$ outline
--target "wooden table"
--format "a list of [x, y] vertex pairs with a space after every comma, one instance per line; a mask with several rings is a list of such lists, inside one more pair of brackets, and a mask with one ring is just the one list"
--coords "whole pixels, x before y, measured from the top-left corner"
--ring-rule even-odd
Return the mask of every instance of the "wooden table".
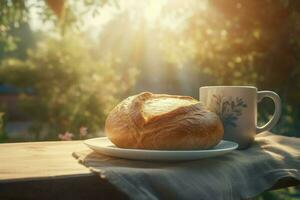
[[[78, 151], [88, 149], [81, 141], [69, 141], [67, 142], [46, 142], [20, 143], [0, 144], [0, 199], [88, 199], [128, 199], [127, 196], [112, 185], [99, 177], [80, 164], [72, 156], [72, 151]], [[284, 187], [293, 186], [300, 183], [293, 179], [283, 179], [279, 181], [270, 189], [276, 189]]]
[[72, 155], [72, 151], [78, 151], [88, 149], [81, 141], [69, 141], [67, 142], [45, 142], [23, 143], [0, 144], [0, 199], [75, 199], [127, 199], [127, 197], [108, 182], [100, 178], [78, 162]]

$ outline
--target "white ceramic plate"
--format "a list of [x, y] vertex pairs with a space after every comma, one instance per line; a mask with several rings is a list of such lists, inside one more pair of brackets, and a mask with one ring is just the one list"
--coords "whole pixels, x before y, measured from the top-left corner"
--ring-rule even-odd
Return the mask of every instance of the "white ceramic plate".
[[230, 141], [223, 140], [217, 145], [213, 148], [208, 150], [154, 150], [132, 149], [118, 148], [112, 143], [110, 141], [107, 137], [99, 137], [101, 138], [96, 138], [85, 140], [84, 143], [90, 148], [98, 153], [114, 157], [137, 160], [146, 160], [169, 161], [173, 161], [194, 160], [204, 158], [213, 157], [228, 153], [232, 151], [238, 147], [238, 144]]

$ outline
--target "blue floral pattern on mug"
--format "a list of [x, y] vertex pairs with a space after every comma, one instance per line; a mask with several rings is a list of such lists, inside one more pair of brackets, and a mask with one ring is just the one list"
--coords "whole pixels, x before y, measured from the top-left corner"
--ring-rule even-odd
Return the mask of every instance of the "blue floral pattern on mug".
[[247, 105], [242, 98], [238, 97], [226, 96], [227, 97], [220, 95], [213, 95], [212, 94], [213, 98], [211, 102], [213, 104], [209, 106], [215, 113], [219, 115], [219, 116], [222, 121], [225, 128], [229, 126], [233, 127], [237, 127], [236, 121], [242, 114], [243, 109], [247, 107]]

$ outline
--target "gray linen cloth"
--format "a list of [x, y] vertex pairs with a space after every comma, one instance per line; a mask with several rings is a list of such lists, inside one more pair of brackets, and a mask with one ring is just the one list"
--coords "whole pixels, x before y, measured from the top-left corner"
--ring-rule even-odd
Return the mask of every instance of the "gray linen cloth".
[[75, 152], [73, 155], [84, 165], [107, 180], [130, 197], [130, 199], [215, 199], [244, 199], [251, 198], [271, 187], [280, 179], [287, 177], [291, 177], [300, 180], [300, 139], [296, 138], [280, 136], [265, 132], [256, 136], [255, 141], [251, 148], [244, 150], [236, 150], [228, 154], [217, 157], [186, 162], [154, 162], [138, 161], [114, 158], [95, 153], [89, 150], [82, 152]]

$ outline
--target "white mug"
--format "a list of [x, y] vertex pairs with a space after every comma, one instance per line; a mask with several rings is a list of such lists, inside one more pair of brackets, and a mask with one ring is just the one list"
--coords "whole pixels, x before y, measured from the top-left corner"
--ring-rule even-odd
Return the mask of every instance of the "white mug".
[[[204, 87], [200, 87], [199, 92], [200, 100], [212, 111], [218, 114], [223, 123], [224, 127], [224, 139], [227, 140], [233, 141], [239, 144], [239, 149], [243, 149], [247, 148], [251, 144], [254, 139], [255, 135], [264, 131], [267, 131], [273, 128], [279, 120], [281, 112], [281, 101], [279, 96], [275, 92], [269, 91], [257, 91], [257, 87], [247, 86], [208, 86]], [[261, 127], [257, 127], [257, 103], [261, 101], [264, 97], [269, 97], [274, 101], [275, 107], [275, 111], [272, 117], [268, 123]]]

